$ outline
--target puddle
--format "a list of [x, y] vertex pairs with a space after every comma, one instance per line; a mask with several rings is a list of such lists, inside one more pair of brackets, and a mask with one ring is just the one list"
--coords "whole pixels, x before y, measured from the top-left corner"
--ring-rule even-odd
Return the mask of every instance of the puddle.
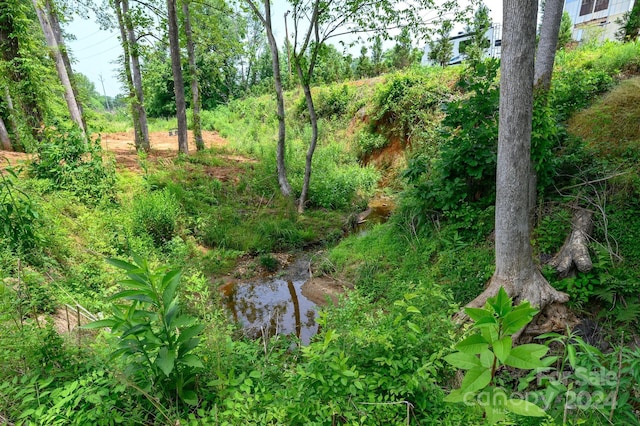
[[395, 207], [394, 202], [384, 196], [379, 198], [375, 198], [371, 200], [367, 209], [359, 215], [358, 222], [355, 230], [357, 234], [364, 232], [373, 225], [387, 222]]
[[287, 270], [284, 276], [278, 278], [256, 279], [255, 281], [226, 284], [220, 287], [223, 303], [234, 321], [241, 324], [248, 336], [256, 338], [260, 337], [264, 331], [270, 335], [281, 334], [295, 334], [304, 345], [308, 345], [311, 339], [317, 332], [318, 326], [315, 320], [318, 306], [302, 294], [302, 287], [308, 277], [308, 261], [300, 259], [293, 263]]

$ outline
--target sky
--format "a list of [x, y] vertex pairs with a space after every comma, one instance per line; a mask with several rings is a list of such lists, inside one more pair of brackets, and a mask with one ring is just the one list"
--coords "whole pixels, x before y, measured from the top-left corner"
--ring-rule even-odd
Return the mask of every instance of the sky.
[[[82, 73], [90, 79], [94, 84], [98, 93], [113, 97], [124, 91], [117, 77], [119, 65], [115, 62], [121, 53], [121, 49], [116, 30], [101, 30], [93, 18], [86, 19], [75, 17], [65, 28], [66, 32], [74, 35], [76, 39], [72, 41], [68, 41], [67, 45], [75, 61], [73, 65], [74, 71]], [[275, 0], [272, 13], [274, 24], [274, 31], [277, 39], [284, 39], [284, 20], [275, 18], [284, 15], [287, 3], [282, 0]], [[502, 0], [483, 0], [491, 11], [491, 16], [494, 22], [502, 22]]]

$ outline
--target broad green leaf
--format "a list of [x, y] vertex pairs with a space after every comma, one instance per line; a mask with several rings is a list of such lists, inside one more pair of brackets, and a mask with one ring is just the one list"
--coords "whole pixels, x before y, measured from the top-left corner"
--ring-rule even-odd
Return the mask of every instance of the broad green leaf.
[[119, 299], [132, 300], [137, 300], [144, 301], [140, 299], [148, 300], [151, 304], [150, 292], [148, 290], [138, 289], [133, 289], [129, 290], [124, 290], [117, 293], [109, 297], [108, 300], [115, 300]]
[[175, 297], [177, 288], [181, 277], [181, 272], [179, 269], [168, 272], [163, 278], [162, 282], [164, 290], [162, 295], [164, 306], [168, 306]]
[[487, 405], [483, 407], [485, 411], [486, 415], [486, 424], [495, 424], [503, 420], [505, 416], [506, 412], [503, 408], [491, 405]]
[[474, 326], [478, 328], [491, 326], [496, 327], [496, 331], [497, 329], [498, 323], [497, 319], [493, 316], [489, 316], [491, 317], [485, 317], [478, 319], [474, 325]]
[[499, 339], [498, 338], [499, 336], [498, 331], [498, 327], [497, 323], [490, 325], [488, 324], [480, 327], [479, 326], [482, 337], [488, 342], [494, 342]]
[[189, 366], [196, 368], [203, 368], [204, 366], [198, 356], [197, 356], [193, 354], [188, 354], [186, 355], [180, 359], [180, 363]]
[[185, 390], [181, 392], [181, 397], [183, 401], [192, 406], [196, 406], [199, 402], [197, 394], [192, 390]]
[[481, 364], [483, 367], [491, 369], [493, 366], [496, 357], [492, 351], [488, 349], [486, 349], [480, 352], [480, 360]]
[[486, 387], [490, 383], [491, 379], [491, 370], [483, 367], [474, 367], [468, 371], [462, 381], [461, 385], [460, 390], [464, 392], [475, 392]]
[[125, 338], [129, 335], [137, 335], [138, 333], [146, 331], [150, 329], [150, 325], [145, 323], [141, 324], [138, 324], [133, 326], [127, 329], [121, 336], [121, 338]]
[[534, 344], [526, 344], [513, 348], [504, 363], [509, 366], [524, 369], [531, 369], [545, 367], [544, 363], [540, 359], [549, 350], [546, 346]]
[[530, 322], [538, 311], [530, 307], [529, 302], [524, 302], [514, 309], [505, 316], [502, 323], [504, 332], [506, 334], [513, 334], [517, 332]]
[[410, 313], [415, 313], [419, 314], [422, 312], [419, 309], [414, 306], [408, 306], [406, 309], [407, 312]]
[[167, 308], [164, 318], [165, 322], [168, 325], [166, 326], [172, 328], [176, 326], [173, 323], [174, 318], [175, 318], [179, 311], [180, 307], [175, 298]]
[[421, 329], [414, 323], [410, 321], [407, 321], [406, 323], [409, 328], [414, 332], [417, 333], [421, 333]]
[[181, 331], [179, 336], [177, 340], [178, 344], [184, 342], [193, 337], [197, 335], [205, 328], [204, 324], [198, 324], [193, 326], [192, 326], [185, 329]]
[[148, 264], [145, 258], [144, 258], [136, 253], [132, 252], [131, 256], [140, 269], [146, 271], [148, 270]]
[[472, 368], [481, 366], [479, 358], [475, 355], [467, 353], [461, 352], [457, 352], [446, 356], [444, 360], [453, 366], [460, 369], [467, 370]]
[[175, 360], [175, 354], [173, 351], [169, 351], [167, 347], [164, 347], [159, 350], [158, 355], [155, 361], [156, 365], [162, 370], [164, 374], [168, 377], [174, 368]]
[[137, 270], [140, 268], [137, 266], [119, 259], [113, 258], [108, 258], [107, 257], [106, 262], [118, 268], [123, 269], [128, 272], [133, 270]]
[[468, 337], [456, 345], [455, 348], [461, 352], [473, 354], [479, 354], [483, 350], [488, 348], [489, 344], [480, 334], [475, 334]]
[[530, 402], [525, 400], [515, 399], [508, 399], [505, 404], [505, 408], [511, 412], [522, 416], [535, 417], [542, 417], [546, 416], [545, 411], [536, 405]]
[[448, 395], [444, 398], [444, 401], [453, 403], [464, 402], [470, 400], [473, 396], [472, 394], [468, 392], [464, 392], [460, 389], [455, 389], [457, 390], [454, 390]]
[[507, 336], [493, 343], [493, 350], [498, 359], [504, 364], [511, 351], [513, 345], [511, 336]]
[[178, 352], [179, 356], [182, 356], [191, 350], [195, 348], [199, 344], [200, 340], [199, 338], [191, 338], [185, 342], [181, 344], [180, 344]]
[[487, 300], [487, 303], [492, 307], [499, 317], [503, 317], [511, 311], [512, 307], [512, 301], [502, 286], [498, 292], [496, 296]]
[[489, 317], [489, 318], [493, 318], [493, 313], [485, 309], [477, 308], [464, 308], [465, 313], [472, 319], [475, 321], [479, 321], [481, 319]]

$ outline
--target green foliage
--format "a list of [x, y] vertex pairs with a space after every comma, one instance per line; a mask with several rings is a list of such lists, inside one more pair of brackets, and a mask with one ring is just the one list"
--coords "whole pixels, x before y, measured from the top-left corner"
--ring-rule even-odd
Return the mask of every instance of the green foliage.
[[115, 183], [115, 173], [112, 167], [103, 161], [103, 154], [99, 140], [85, 142], [82, 133], [76, 128], [66, 131], [52, 127], [48, 127], [43, 130], [44, 140], [37, 148], [37, 158], [31, 163], [30, 170], [31, 175], [40, 179], [47, 179], [51, 184], [51, 189], [70, 191], [84, 202], [94, 204], [106, 197], [112, 197]]
[[573, 24], [570, 16], [568, 12], [564, 11], [562, 15], [560, 26], [557, 46], [557, 50], [564, 49], [569, 43], [573, 41], [572, 32], [573, 28]]
[[359, 158], [363, 158], [383, 148], [389, 144], [389, 140], [384, 136], [380, 134], [373, 132], [364, 131], [360, 132], [357, 141], [357, 150]]
[[429, 42], [429, 49], [428, 58], [437, 64], [443, 67], [447, 65], [451, 59], [453, 51], [453, 44], [449, 38], [454, 24], [449, 20], [445, 20], [437, 31], [437, 40]]
[[19, 253], [32, 249], [38, 246], [41, 240], [38, 231], [40, 225], [39, 214], [34, 204], [26, 193], [16, 186], [18, 179], [18, 171], [11, 167], [7, 167], [4, 172], [0, 171], [0, 221], [2, 224], [0, 227], [0, 234], [8, 243], [11, 249]]
[[498, 374], [503, 366], [528, 370], [548, 367], [556, 358], [542, 358], [549, 350], [548, 346], [537, 344], [526, 344], [514, 347], [512, 336], [517, 333], [530, 322], [538, 311], [532, 308], [528, 302], [524, 302], [514, 308], [505, 290], [501, 287], [496, 296], [488, 299], [485, 308], [465, 308], [466, 314], [475, 321], [473, 328], [478, 331], [459, 342], [455, 347], [458, 351], [446, 356], [445, 360], [454, 367], [467, 371], [462, 381], [460, 388], [453, 391], [444, 399], [449, 402], [461, 402], [477, 404], [484, 410], [487, 422], [494, 424], [503, 419], [508, 412], [523, 416], [544, 417], [545, 413], [540, 407], [526, 400], [510, 398], [498, 379]]
[[132, 227], [134, 234], [141, 235], [145, 233], [151, 236], [155, 245], [159, 247], [165, 244], [173, 238], [178, 228], [178, 221], [180, 213], [180, 207], [175, 198], [169, 191], [165, 190], [144, 193], [134, 198], [132, 209]]
[[620, 18], [616, 19], [616, 24], [620, 26], [616, 34], [617, 39], [624, 42], [632, 42], [638, 39], [640, 35], [640, 5], [636, 2], [631, 10], [627, 12]]
[[198, 404], [198, 397], [195, 391], [197, 370], [203, 366], [198, 356], [193, 353], [201, 340], [197, 337], [204, 328], [196, 319], [182, 313], [178, 295], [178, 287], [181, 275], [181, 270], [151, 269], [145, 260], [135, 255], [133, 264], [117, 259], [109, 259], [110, 264], [126, 271], [128, 278], [119, 282], [123, 290], [111, 296], [110, 300], [119, 302], [112, 305], [112, 316], [106, 319], [93, 322], [84, 327], [89, 329], [109, 327], [113, 335], [117, 336], [117, 348], [111, 357], [124, 359], [127, 366], [125, 371], [144, 391], [159, 390], [167, 400], [177, 402], [177, 398], [191, 405]]
[[260, 256], [259, 260], [260, 264], [266, 271], [270, 272], [274, 272], [278, 269], [279, 265], [279, 263], [277, 259], [271, 255], [267, 254], [265, 254]]

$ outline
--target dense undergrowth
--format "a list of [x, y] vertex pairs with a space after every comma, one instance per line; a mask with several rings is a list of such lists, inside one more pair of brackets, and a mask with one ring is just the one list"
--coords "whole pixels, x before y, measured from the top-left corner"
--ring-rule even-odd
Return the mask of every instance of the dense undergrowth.
[[[486, 405], [445, 403], [446, 394], [460, 385], [455, 370], [444, 358], [460, 349], [461, 331], [450, 317], [479, 293], [493, 272], [493, 208], [498, 95], [496, 62], [488, 61], [473, 66], [411, 70], [370, 81], [314, 88], [320, 123], [320, 145], [315, 155], [308, 212], [299, 217], [292, 202], [279, 196], [275, 174], [276, 115], [270, 96], [238, 100], [203, 115], [203, 126], [228, 138], [231, 146], [155, 163], [140, 155], [140, 173], [115, 168], [107, 152], [83, 147], [77, 135], [53, 128], [32, 165], [3, 175], [0, 181], [0, 214], [3, 221], [0, 255], [0, 420], [23, 424], [485, 424]], [[608, 43], [559, 53], [552, 92], [535, 103], [534, 144], [539, 199], [532, 245], [541, 264], [558, 251], [570, 229], [572, 208], [579, 206], [594, 210], [593, 271], [560, 280], [548, 266], [543, 271], [552, 284], [572, 296], [568, 305], [591, 326], [582, 329], [582, 336], [551, 335], [541, 341], [557, 356], [548, 369], [528, 374], [505, 368], [492, 389], [529, 399], [547, 411], [543, 419], [507, 414], [508, 424], [635, 424], [640, 408], [638, 335], [640, 266], [640, 176], [637, 171], [640, 134], [627, 122], [637, 116], [637, 79], [628, 79], [640, 68], [640, 45]], [[347, 298], [320, 313], [320, 332], [309, 346], [300, 347], [293, 337], [279, 335], [254, 341], [245, 339], [225, 316], [216, 287], [218, 277], [232, 273], [239, 258], [250, 259], [251, 273], [273, 268], [275, 252], [325, 248], [312, 269], [355, 285]], [[309, 133], [300, 91], [287, 92], [287, 168], [294, 191], [300, 190]], [[398, 207], [388, 222], [345, 237], [354, 217], [376, 191], [395, 197]], [[77, 304], [104, 320], [111, 330], [75, 329]], [[124, 130], [124, 126], [94, 116], [92, 127], [105, 131]], [[244, 161], [230, 162], [229, 155], [243, 155]], [[396, 161], [377, 161], [390, 152]], [[387, 187], [377, 188], [382, 173]], [[159, 120], [157, 128], [173, 126]]]

